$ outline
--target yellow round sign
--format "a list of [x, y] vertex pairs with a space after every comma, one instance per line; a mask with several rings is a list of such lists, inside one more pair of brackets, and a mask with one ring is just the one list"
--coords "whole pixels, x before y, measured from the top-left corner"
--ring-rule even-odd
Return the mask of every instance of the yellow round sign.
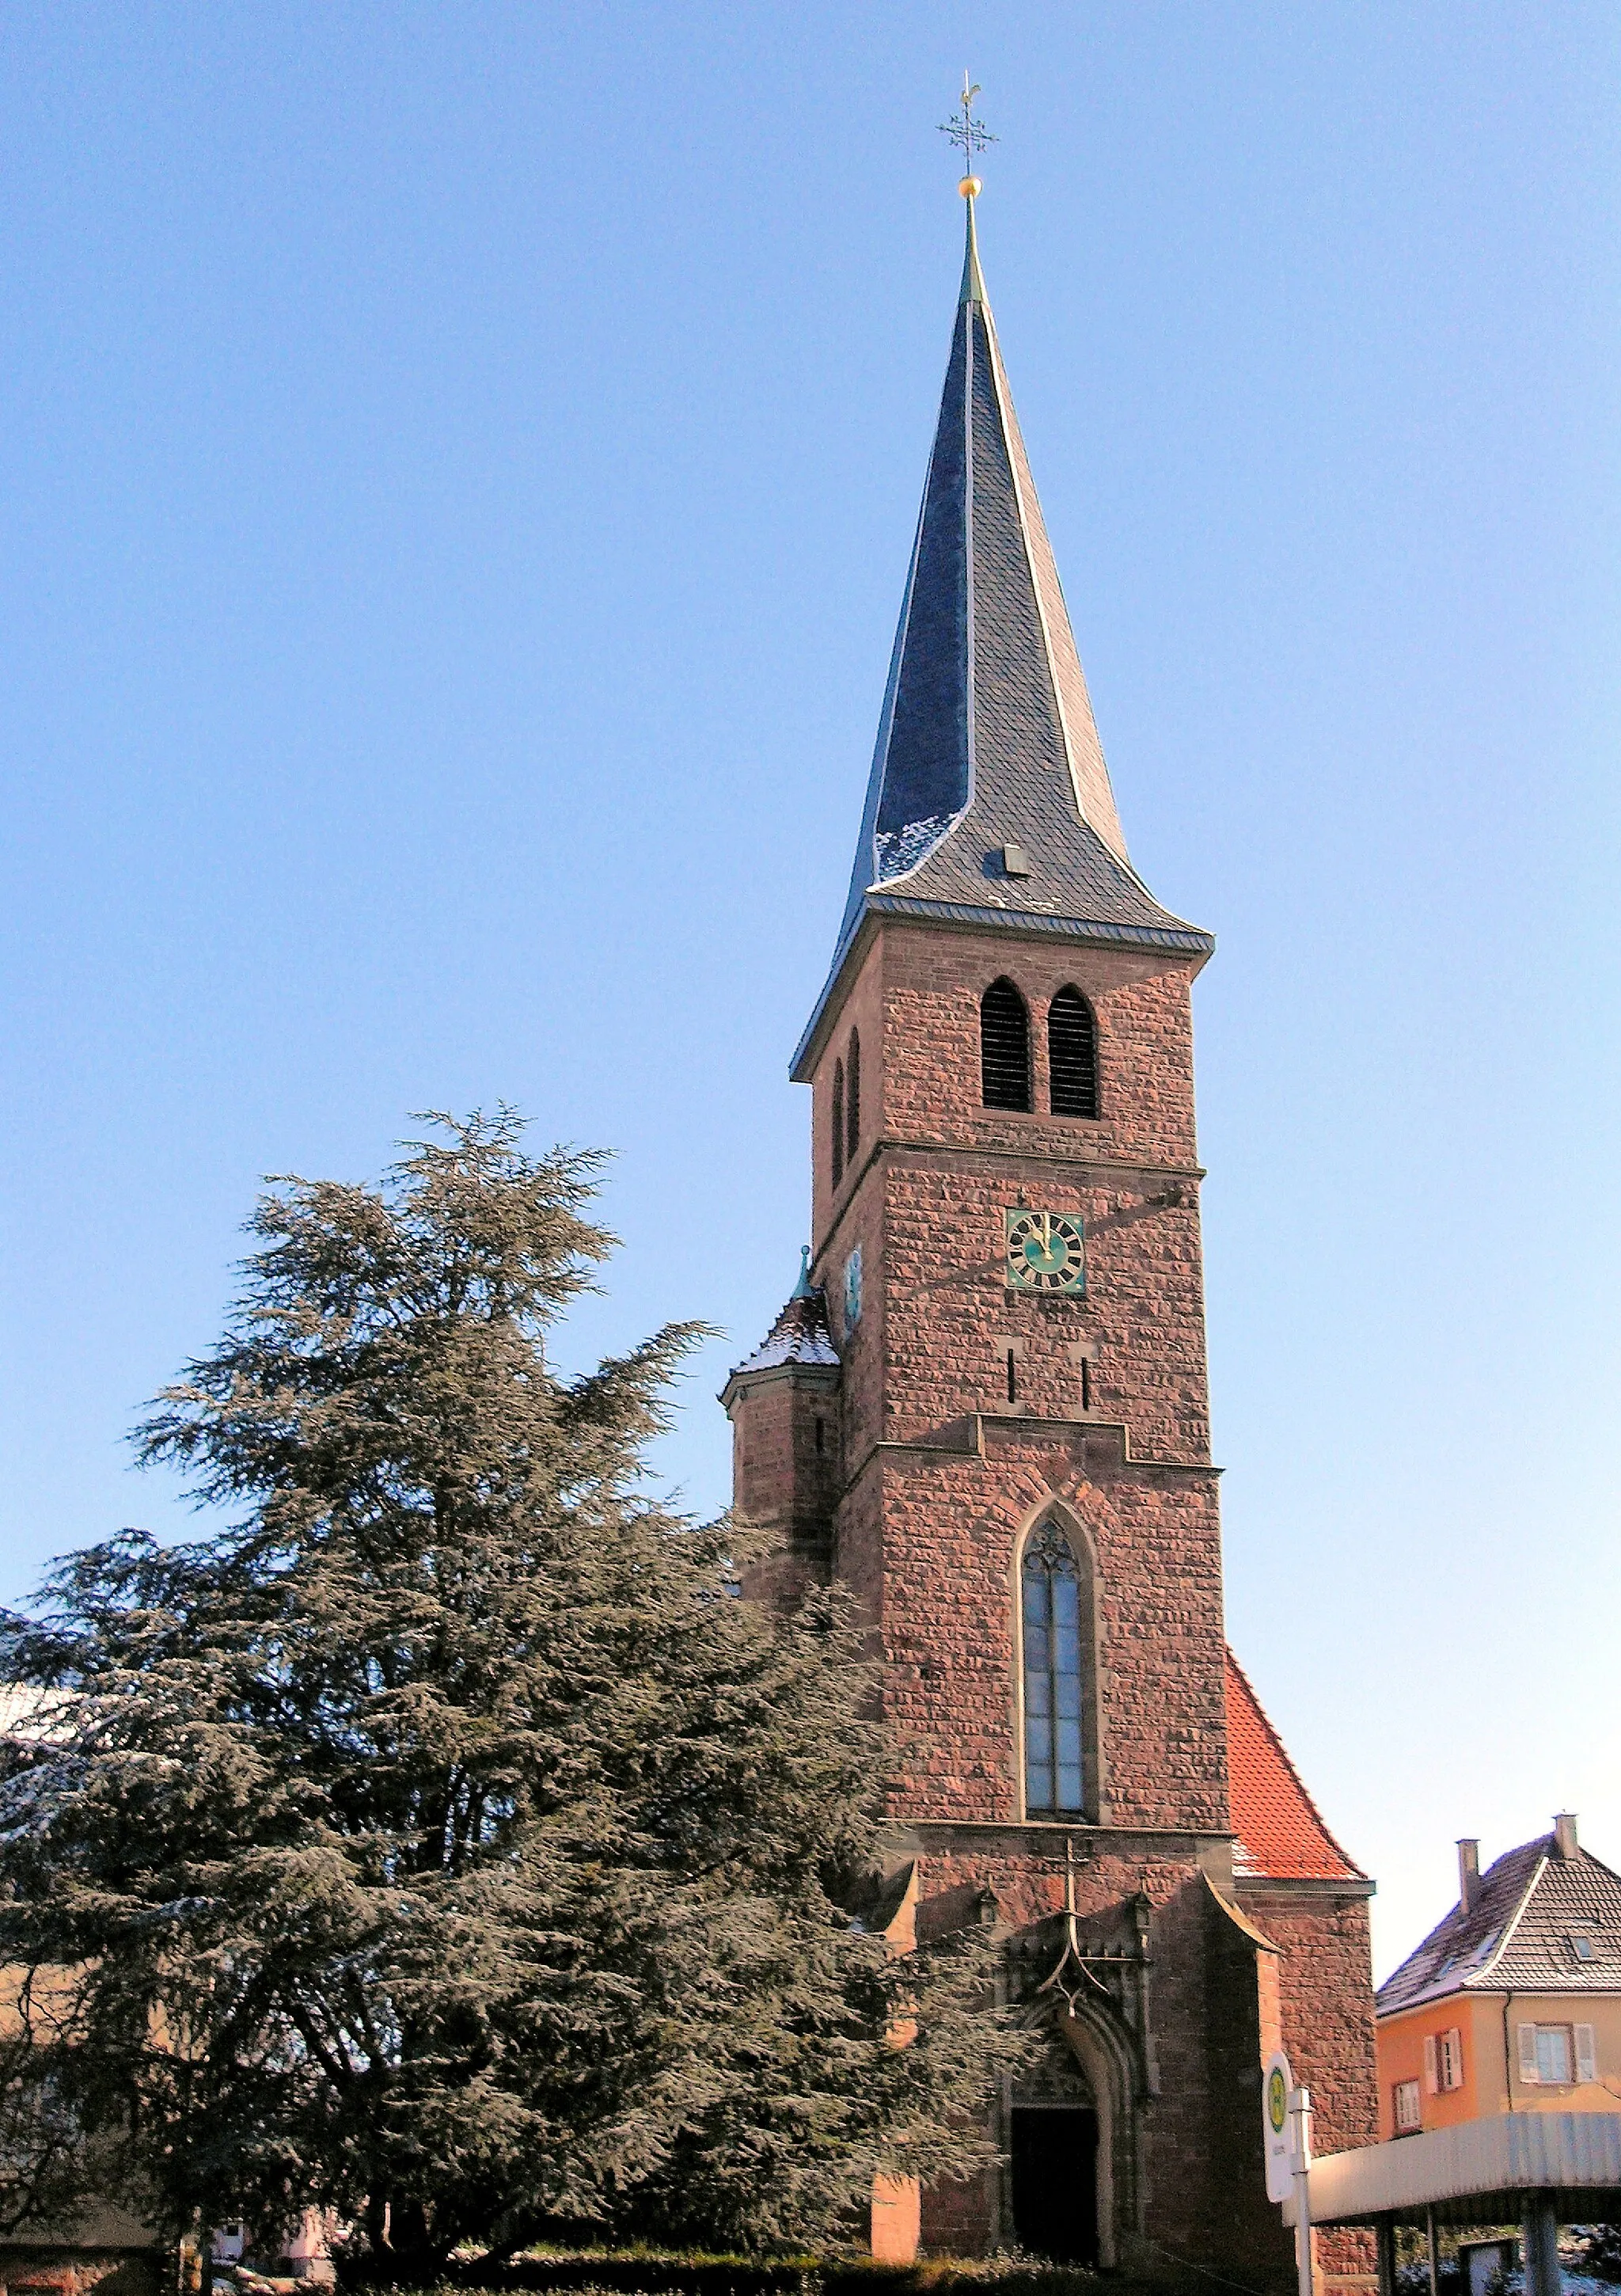
[[1267, 2085], [1267, 2109], [1270, 2124], [1274, 2133], [1281, 2135], [1284, 2128], [1287, 2117], [1287, 2094], [1285, 2079], [1281, 2068], [1273, 2066]]

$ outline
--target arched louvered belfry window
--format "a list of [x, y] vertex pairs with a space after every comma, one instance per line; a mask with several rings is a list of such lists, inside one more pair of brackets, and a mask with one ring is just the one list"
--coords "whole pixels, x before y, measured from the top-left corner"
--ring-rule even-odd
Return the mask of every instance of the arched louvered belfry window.
[[831, 1128], [831, 1185], [836, 1190], [842, 1181], [845, 1158], [845, 1076], [843, 1062], [839, 1059], [835, 1064], [832, 1089]]
[[860, 1045], [858, 1032], [852, 1028], [848, 1042], [847, 1059], [847, 1108], [846, 1157], [847, 1163], [854, 1165], [860, 1139]]
[[982, 1102], [986, 1107], [1030, 1111], [1031, 1101], [1028, 1014], [1022, 996], [1012, 982], [1003, 977], [992, 983], [981, 999]]
[[1053, 1114], [1095, 1119], [1100, 1115], [1098, 1041], [1095, 1017], [1089, 1001], [1074, 986], [1065, 986], [1052, 999], [1048, 1019], [1051, 1108]]
[[1092, 1643], [1093, 1605], [1090, 1572], [1056, 1521], [1048, 1517], [1031, 1532], [1020, 1561], [1019, 1618], [1024, 1798], [1027, 1816], [1078, 1816], [1095, 1809], [1095, 1708]]

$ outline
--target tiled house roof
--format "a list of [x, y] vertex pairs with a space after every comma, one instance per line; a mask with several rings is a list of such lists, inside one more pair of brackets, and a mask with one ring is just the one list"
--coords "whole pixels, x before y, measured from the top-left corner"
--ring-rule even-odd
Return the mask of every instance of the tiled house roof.
[[1226, 1711], [1235, 1879], [1364, 1880], [1329, 1831], [1232, 1652], [1226, 1657]]
[[[793, 1062], [799, 1078], [832, 988], [867, 915], [906, 914], [1208, 955], [1213, 939], [1161, 907], [1130, 865], [1086, 686], [979, 273], [970, 199], [968, 260], [847, 899], [831, 973]], [[1010, 872], [1003, 856], [1017, 847], [1023, 865]]]
[[1503, 1853], [1481, 1877], [1476, 1902], [1468, 1912], [1458, 1903], [1376, 1993], [1378, 2012], [1386, 2014], [1463, 1990], [1621, 1994], [1621, 1877], [1583, 1849], [1568, 1858], [1559, 1855], [1558, 1836], [1552, 1833]]

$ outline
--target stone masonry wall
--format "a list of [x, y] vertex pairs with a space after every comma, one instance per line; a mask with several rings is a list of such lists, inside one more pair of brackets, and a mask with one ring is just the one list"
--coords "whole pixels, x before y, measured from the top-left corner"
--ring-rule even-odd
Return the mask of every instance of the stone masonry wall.
[[[1319, 2155], [1377, 2142], [1379, 2112], [1368, 1904], [1365, 1897], [1338, 1894], [1312, 1885], [1242, 1882], [1233, 1892], [1248, 1916], [1278, 1948], [1278, 2002], [1281, 2040], [1296, 2079], [1313, 2092], [1314, 2150]], [[1371, 2234], [1343, 2230], [1316, 2234], [1318, 2282], [1325, 2292], [1365, 2290], [1374, 2284], [1376, 2269]]]
[[[1209, 1445], [1190, 993], [1195, 962], [1003, 932], [887, 921], [872, 932], [813, 1074], [813, 1261], [840, 1356], [839, 1498], [831, 1562], [872, 1623], [898, 1757], [887, 1802], [889, 1870], [913, 1864], [918, 1933], [979, 1917], [986, 1888], [1019, 1954], [1044, 1953], [1062, 1902], [1065, 1833], [1078, 1841], [1077, 1913], [1103, 1936], [1125, 1936], [1137, 1890], [1152, 1903], [1150, 1981], [1158, 2093], [1141, 2095], [1129, 2016], [1087, 2004], [1101, 2035], [1091, 2061], [1068, 2025], [1113, 2145], [1115, 2260], [1137, 2267], [1187, 2262], [1265, 2290], [1290, 2283], [1289, 2247], [1264, 2197], [1258, 2123], [1262, 2044], [1280, 2022], [1301, 2076], [1322, 2086], [1320, 2144], [1361, 2141], [1375, 2126], [1365, 1906], [1335, 1897], [1243, 1895], [1257, 1937], [1212, 1890], [1232, 1890], [1219, 1518]], [[1052, 1826], [1024, 1815], [1017, 1603], [1019, 1544], [1046, 1511], [1055, 1513], [1092, 1580], [1095, 1633], [1088, 1824]], [[1005, 1213], [1017, 1205], [1079, 1216], [1087, 1239], [1085, 1296], [1036, 1297], [1006, 1286]], [[1017, 984], [1031, 1014], [1035, 1113], [987, 1111], [980, 1103], [979, 998], [993, 979]], [[1046, 1015], [1052, 996], [1072, 983], [1090, 998], [1100, 1032], [1101, 1116], [1056, 1119], [1047, 1110]], [[1000, 2178], [922, 2195], [922, 2238], [930, 2248], [970, 2251], [1011, 2234]], [[856, 1028], [861, 1039], [861, 1140], [837, 1189], [831, 1171], [832, 1076]], [[741, 1431], [740, 1474], [805, 1476], [792, 1427], [761, 1416], [760, 1435]], [[1355, 2240], [1322, 2253], [1329, 2278], [1357, 2276]], [[845, 1271], [861, 1251], [860, 1316], [845, 1315]]]
[[1015, 1561], [1023, 1529], [1056, 1496], [1064, 1500], [1096, 1556], [1097, 1686], [1098, 1815], [1108, 1824], [1222, 1833], [1228, 1826], [1218, 1523], [1211, 1474], [1109, 1473], [1100, 1459], [1088, 1471], [1069, 1447], [1056, 1452], [1044, 1430], [1015, 1424], [986, 1430], [987, 1457], [922, 1453], [880, 1455], [841, 1513], [834, 1567], [856, 1590], [880, 1628], [886, 1667], [886, 1710], [904, 1750], [890, 1806], [914, 1817], [1017, 1823], [1023, 1816], [1017, 1711]]

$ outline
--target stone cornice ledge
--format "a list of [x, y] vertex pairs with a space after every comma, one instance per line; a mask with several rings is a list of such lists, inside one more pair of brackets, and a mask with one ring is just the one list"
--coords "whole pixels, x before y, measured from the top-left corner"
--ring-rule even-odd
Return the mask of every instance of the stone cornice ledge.
[[1219, 1477], [1224, 1471], [1210, 1463], [1144, 1457], [1133, 1454], [1128, 1424], [1092, 1416], [1070, 1417], [983, 1410], [968, 1414], [949, 1426], [962, 1428], [972, 1439], [945, 1440], [880, 1439], [873, 1442], [847, 1480], [840, 1501], [853, 1490], [874, 1459], [883, 1455], [987, 1459], [986, 1430], [1003, 1431], [1026, 1439], [1050, 1432], [1069, 1445], [1087, 1434], [1117, 1436], [1120, 1467], [1139, 1474], [1163, 1472], [1179, 1475]]
[[1326, 1877], [1321, 1876], [1270, 1876], [1250, 1874], [1234, 1874], [1232, 1890], [1241, 1905], [1247, 1891], [1273, 1897], [1371, 1898], [1377, 1891], [1377, 1882], [1364, 1876]]

